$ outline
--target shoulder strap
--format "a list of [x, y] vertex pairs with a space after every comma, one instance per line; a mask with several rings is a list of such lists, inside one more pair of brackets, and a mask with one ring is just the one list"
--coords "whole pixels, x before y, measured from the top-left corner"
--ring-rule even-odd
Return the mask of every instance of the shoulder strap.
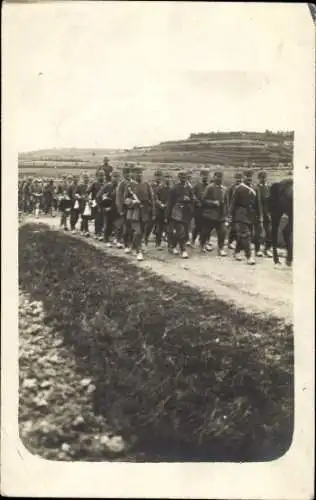
[[254, 189], [242, 182], [243, 183], [240, 183], [237, 187], [238, 190], [238, 187], [242, 186], [246, 188], [255, 196], [256, 196], [256, 191]]

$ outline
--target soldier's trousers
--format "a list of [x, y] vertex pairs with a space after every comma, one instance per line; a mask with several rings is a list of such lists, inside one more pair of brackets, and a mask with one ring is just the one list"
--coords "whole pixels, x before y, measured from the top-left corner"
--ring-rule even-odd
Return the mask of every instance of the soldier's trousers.
[[90, 217], [85, 215], [81, 215], [80, 231], [85, 233], [89, 233], [89, 228], [88, 223], [89, 225], [89, 219]]
[[247, 259], [250, 258], [251, 254], [251, 224], [250, 224], [243, 222], [236, 222], [236, 232], [237, 242], [235, 250], [235, 253], [238, 253], [243, 250]]
[[156, 246], [160, 246], [162, 241], [162, 237], [165, 226], [165, 215], [163, 210], [158, 210], [155, 222], [155, 242]]
[[103, 228], [104, 240], [106, 242], [108, 242], [112, 234], [114, 229], [115, 215], [114, 210], [109, 210], [111, 211], [104, 211], [104, 218], [103, 222], [104, 224]]
[[129, 247], [132, 246], [133, 242], [133, 234], [132, 221], [124, 217], [123, 234], [123, 242], [125, 247]]
[[223, 249], [225, 240], [226, 233], [226, 229], [225, 222], [216, 220], [206, 219], [208, 218], [203, 218], [203, 222], [201, 232], [200, 238], [201, 246], [204, 247], [209, 239], [212, 231], [214, 229], [216, 230], [218, 242], [218, 249], [221, 250]]
[[[272, 245], [271, 225], [269, 217], [264, 217], [263, 220], [264, 239], [263, 240], [264, 246], [264, 250], [266, 251], [270, 249]], [[259, 223], [255, 223], [253, 228], [254, 232], [254, 236], [255, 252], [259, 252], [262, 241], [261, 230], [261, 226]]]
[[69, 211], [63, 210], [61, 212], [60, 226], [63, 226], [65, 229], [67, 226], [67, 220], [69, 216]]
[[79, 209], [71, 209], [70, 216], [70, 226], [71, 230], [74, 230], [79, 218]]
[[103, 210], [99, 207], [94, 207], [93, 211], [95, 231], [95, 235], [100, 236], [102, 235], [103, 223]]
[[46, 215], [50, 212], [52, 208], [52, 204], [53, 200], [52, 196], [50, 193], [46, 193], [43, 197], [43, 208], [44, 212]]
[[148, 222], [145, 223], [144, 230], [144, 237], [145, 243], [147, 246], [149, 237], [153, 231], [155, 224], [155, 218], [154, 220], [151, 214], [149, 217], [149, 218]]
[[234, 222], [233, 221], [229, 232], [228, 240], [228, 244], [232, 244], [237, 239], [236, 230], [236, 223]]
[[199, 212], [196, 212], [194, 219], [194, 227], [192, 235], [192, 241], [193, 243], [196, 241], [197, 237], [200, 237], [201, 235], [202, 230], [204, 221], [203, 215]]
[[145, 223], [141, 221], [131, 221], [132, 241], [132, 245], [133, 249], [137, 252], [141, 252], [141, 246], [143, 235], [145, 234], [146, 228], [147, 223]]
[[179, 221], [171, 220], [169, 226], [169, 242], [168, 246], [172, 248], [175, 248], [179, 243], [179, 246], [182, 253], [185, 249], [185, 245], [187, 241], [188, 233], [188, 227], [189, 227], [188, 223], [187, 223], [183, 221]]

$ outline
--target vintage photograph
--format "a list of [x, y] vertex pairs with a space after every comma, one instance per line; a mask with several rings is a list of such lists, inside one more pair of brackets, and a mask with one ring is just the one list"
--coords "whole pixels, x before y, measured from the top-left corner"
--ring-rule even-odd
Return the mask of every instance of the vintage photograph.
[[294, 394], [293, 271], [296, 255], [293, 233], [295, 182], [295, 160], [298, 73], [295, 64], [304, 53], [304, 33], [297, 28], [294, 12], [265, 4], [237, 4], [174, 2], [96, 2], [89, 9], [85, 2], [48, 2], [27, 13], [28, 5], [11, 5], [25, 30], [15, 39], [18, 58], [12, 65], [19, 105], [16, 124], [19, 147], [17, 162], [19, 383], [18, 423], [21, 442], [32, 455], [55, 462], [223, 462], [238, 463], [271, 462], [284, 456], [291, 447], [294, 427]]

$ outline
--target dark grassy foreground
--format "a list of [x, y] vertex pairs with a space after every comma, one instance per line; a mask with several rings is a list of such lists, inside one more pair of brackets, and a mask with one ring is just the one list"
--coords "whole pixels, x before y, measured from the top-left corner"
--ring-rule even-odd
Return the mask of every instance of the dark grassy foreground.
[[44, 226], [27, 224], [19, 229], [19, 286], [34, 299], [44, 301], [45, 319], [62, 333], [65, 344], [74, 347], [78, 370], [93, 379], [95, 384], [94, 412], [105, 416], [110, 426], [128, 440], [136, 436], [137, 449], [146, 451], [146, 461], [165, 460], [257, 461], [276, 459], [290, 447], [293, 428], [293, 341], [292, 327], [281, 323], [277, 319], [248, 315], [221, 301], [179, 284], [170, 283], [119, 258], [107, 255], [83, 241], [48, 229]]

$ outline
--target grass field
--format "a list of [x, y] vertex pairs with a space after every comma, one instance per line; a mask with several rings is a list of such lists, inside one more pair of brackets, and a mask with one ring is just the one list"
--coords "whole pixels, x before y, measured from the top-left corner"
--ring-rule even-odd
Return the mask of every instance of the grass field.
[[[285, 453], [291, 442], [293, 427], [293, 328], [275, 318], [245, 313], [210, 294], [206, 296], [191, 287], [169, 282], [118, 257], [105, 254], [84, 241], [50, 230], [45, 226], [28, 224], [21, 227], [19, 234], [19, 288], [33, 300], [42, 300], [46, 324], [59, 332], [65, 350], [74, 353], [77, 373], [92, 380], [95, 388], [92, 406], [85, 411], [102, 416], [113, 431], [134, 443], [131, 453], [135, 460], [158, 461], [165, 460], [258, 461], [275, 459]], [[79, 459], [84, 448], [86, 458], [94, 453], [85, 439], [89, 426], [73, 433], [69, 429], [73, 405], [80, 407], [81, 396], [74, 389], [73, 399], [61, 396], [58, 405], [47, 396], [47, 405], [42, 411], [59, 415], [61, 432], [53, 447], [44, 449], [46, 458], [58, 459], [60, 448], [71, 432], [72, 443], [61, 459]], [[27, 432], [22, 435], [24, 443], [38, 453], [43, 455], [43, 431], [39, 427], [32, 436], [32, 447]], [[21, 399], [20, 414], [26, 420], [29, 402]], [[45, 339], [48, 350], [52, 340], [49, 331]], [[36, 363], [31, 365], [36, 378]], [[65, 431], [62, 424], [66, 419], [68, 423]]]

